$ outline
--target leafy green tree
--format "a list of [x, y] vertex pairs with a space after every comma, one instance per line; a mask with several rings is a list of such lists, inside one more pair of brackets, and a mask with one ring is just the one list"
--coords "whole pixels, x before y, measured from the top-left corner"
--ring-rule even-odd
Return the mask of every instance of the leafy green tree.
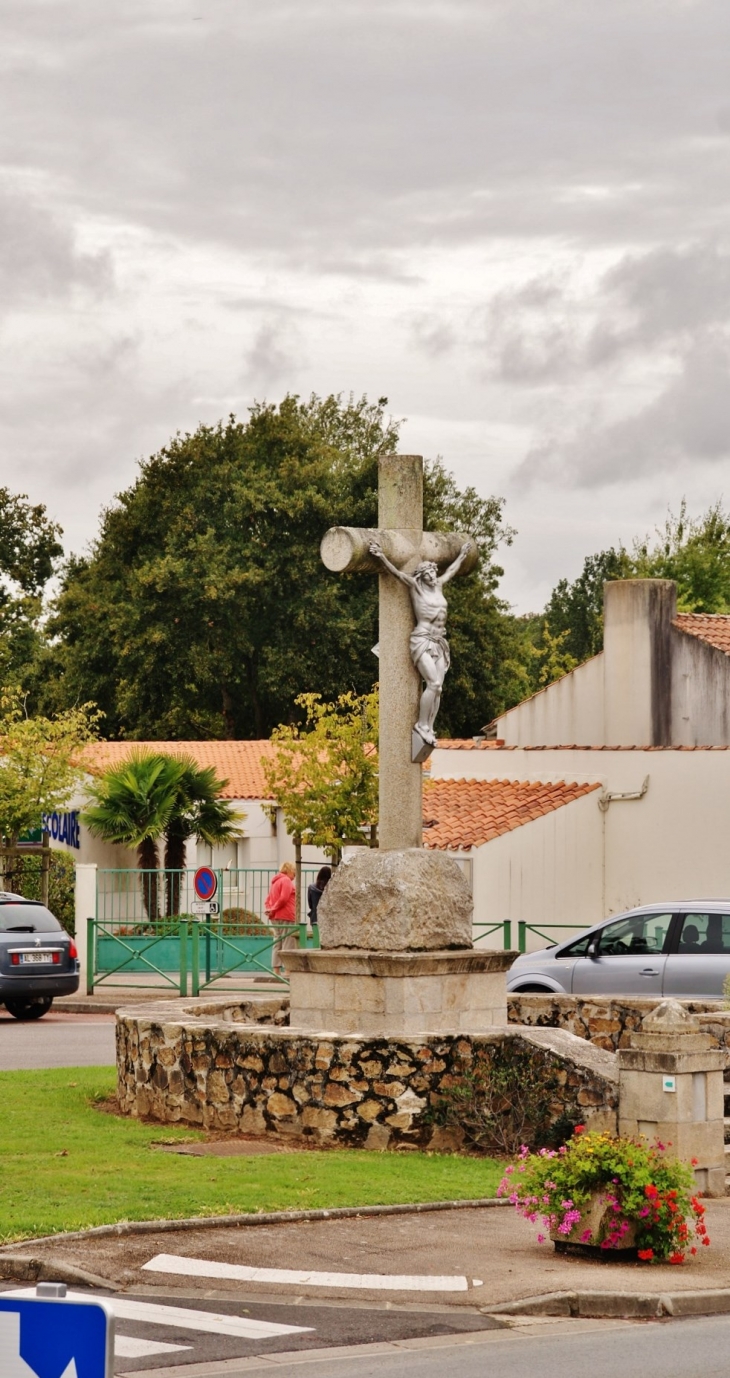
[[688, 515], [687, 504], [683, 499], [678, 516], [668, 514], [663, 530], [656, 532], [653, 545], [648, 537], [634, 545], [631, 562], [634, 576], [673, 579], [677, 584], [678, 608], [684, 612], [730, 613], [730, 518], [720, 502], [714, 503], [702, 517], [694, 518]]
[[19, 690], [9, 690], [0, 697], [0, 831], [6, 848], [13, 849], [21, 835], [39, 827], [42, 812], [53, 812], [66, 806], [84, 774], [84, 767], [81, 754], [84, 744], [95, 737], [97, 716], [89, 705], [69, 709], [53, 717], [27, 716], [24, 698]]
[[565, 634], [562, 646], [564, 652], [572, 657], [575, 663], [581, 663], [599, 652], [603, 645], [603, 586], [606, 581], [634, 577], [632, 560], [622, 545], [585, 558], [582, 573], [572, 584], [566, 578], [559, 581], [552, 593], [541, 622], [546, 622], [549, 635], [554, 638]]
[[[177, 438], [141, 466], [139, 479], [104, 513], [100, 535], [88, 558], [69, 561], [51, 625], [54, 642], [45, 678], [50, 703], [65, 704], [91, 696], [104, 712], [107, 735], [127, 739], [266, 737], [278, 723], [296, 721], [295, 699], [304, 691], [331, 702], [344, 692], [367, 693], [377, 667], [370, 649], [377, 638], [377, 581], [369, 576], [329, 574], [318, 557], [321, 537], [330, 525], [377, 525], [377, 459], [397, 448], [398, 424], [385, 416], [386, 398], [373, 405], [364, 399], [286, 397], [278, 406], [255, 404], [246, 423], [233, 419]], [[493, 559], [499, 542], [512, 536], [502, 523], [502, 501], [459, 489], [439, 461], [427, 466], [425, 492], [426, 524], [469, 530], [480, 546], [480, 571], [451, 585], [449, 631], [455, 651], [439, 720], [440, 734], [474, 732], [514, 695], [515, 676], [525, 678], [513, 651], [512, 622], [495, 592], [501, 571]]]
[[378, 804], [377, 743], [378, 725], [378, 699], [376, 691], [360, 697], [348, 692], [325, 704], [317, 694], [299, 695], [295, 703], [304, 711], [305, 721], [301, 728], [282, 723], [272, 734], [277, 750], [274, 759], [263, 762], [268, 794], [282, 810], [287, 831], [294, 837], [299, 871], [301, 845], [313, 845], [329, 851], [336, 862], [345, 843], [363, 843], [363, 833], [376, 827]]
[[143, 874], [142, 890], [144, 907], [149, 918], [156, 919], [159, 915], [159, 860], [158, 843], [171, 822], [180, 797], [180, 788], [185, 772], [185, 762], [172, 756], [137, 751], [120, 764], [107, 770], [100, 779], [87, 788], [89, 802], [81, 814], [81, 819], [93, 835], [107, 842], [136, 849], [139, 867]]
[[212, 846], [225, 844], [239, 835], [239, 825], [246, 817], [228, 801], [219, 797], [229, 781], [217, 778], [214, 767], [199, 767], [191, 757], [182, 756], [175, 758], [182, 762], [184, 768], [177, 785], [177, 799], [165, 832], [166, 914], [171, 915], [180, 913], [180, 893], [181, 873], [185, 864], [185, 851], [187, 840], [193, 837]]
[[0, 683], [32, 685], [32, 670], [42, 647], [41, 617], [43, 591], [63, 553], [59, 538], [62, 532], [57, 524], [49, 520], [43, 504], [31, 505], [25, 495], [12, 494], [6, 487], [0, 487]]

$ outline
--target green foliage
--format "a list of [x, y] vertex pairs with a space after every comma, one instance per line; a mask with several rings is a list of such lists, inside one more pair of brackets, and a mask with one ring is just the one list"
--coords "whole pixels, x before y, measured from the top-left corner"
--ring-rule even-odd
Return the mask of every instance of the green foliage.
[[551, 1096], [558, 1088], [556, 1069], [537, 1062], [534, 1052], [515, 1043], [499, 1046], [498, 1055], [487, 1056], [461, 1068], [435, 1108], [433, 1114], [438, 1123], [464, 1131], [466, 1144], [483, 1151], [495, 1151], [502, 1154], [514, 1154], [526, 1140], [539, 1145], [555, 1142], [553, 1127], [554, 1116], [550, 1103]]
[[3, 1164], [0, 1218], [0, 1238], [4, 1242], [125, 1220], [148, 1220], [246, 1212], [474, 1198], [493, 1195], [501, 1171], [494, 1161], [415, 1152], [378, 1154], [348, 1149], [267, 1155], [249, 1160], [193, 1157], [161, 1152], [154, 1144], [200, 1140], [204, 1135], [170, 1126], [152, 1126], [130, 1118], [123, 1119], [94, 1107], [113, 1095], [116, 1075], [110, 1067], [0, 1073], [0, 1158]]
[[14, 495], [4, 486], [0, 490], [0, 682], [31, 684], [35, 665], [42, 648], [41, 616], [43, 591], [63, 551], [58, 539], [61, 529], [48, 519], [43, 504], [29, 505], [26, 495]]
[[600, 652], [603, 645], [603, 586], [606, 581], [634, 577], [633, 565], [626, 551], [620, 546], [586, 558], [580, 576], [571, 584], [565, 578], [558, 582], [543, 613], [549, 636], [564, 638], [561, 644], [563, 652], [571, 656], [577, 664]]
[[666, 578], [676, 580], [679, 610], [687, 612], [730, 613], [730, 518], [719, 501], [711, 506], [701, 518], [693, 518], [688, 515], [686, 501], [682, 501], [679, 515], [668, 514], [663, 530], [655, 533], [657, 538], [652, 546], [647, 539], [634, 545], [632, 560], [634, 577]]
[[[605, 581], [629, 578], [663, 578], [677, 582], [678, 609], [685, 612], [730, 613], [730, 518], [720, 502], [714, 503], [702, 517], [692, 519], [683, 500], [678, 517], [669, 512], [663, 529], [634, 543], [630, 552], [620, 545], [586, 558], [581, 575], [573, 582], [563, 579], [555, 587], [541, 619], [534, 619], [531, 634], [533, 645], [537, 645], [536, 625], [547, 624], [547, 635], [554, 641], [559, 638], [560, 652], [580, 663], [601, 650], [603, 645], [603, 585]], [[559, 662], [548, 669], [549, 661], [545, 658], [538, 679], [539, 684], [549, 682], [566, 672]]]
[[[647, 1261], [683, 1263], [687, 1251], [698, 1252], [692, 1236], [709, 1246], [702, 1203], [697, 1199], [692, 1167], [666, 1155], [666, 1146], [600, 1133], [586, 1133], [577, 1125], [572, 1139], [557, 1151], [546, 1149], [532, 1155], [526, 1147], [521, 1148], [518, 1163], [508, 1168], [498, 1194], [508, 1195], [520, 1214], [535, 1222], [539, 1215], [548, 1231], [563, 1238], [608, 1249], [626, 1247], [624, 1241], [633, 1225], [640, 1259]], [[594, 1196], [600, 1195], [608, 1208], [596, 1232], [584, 1223]]]
[[11, 846], [21, 835], [38, 827], [42, 813], [62, 809], [69, 801], [84, 772], [80, 754], [83, 745], [95, 736], [98, 715], [89, 704], [66, 710], [52, 717], [26, 717], [24, 696], [17, 690], [9, 690], [0, 696], [0, 833]]
[[[73, 860], [68, 854], [54, 850], [50, 855], [48, 907], [70, 935], [75, 933], [75, 876]], [[40, 902], [42, 898], [42, 859], [40, 855], [24, 854], [14, 859], [12, 871], [12, 888], [15, 893]]]
[[[53, 637], [42, 668], [47, 700], [57, 706], [91, 696], [104, 712], [107, 735], [126, 739], [266, 738], [277, 724], [296, 720], [295, 698], [304, 691], [332, 702], [345, 692], [368, 693], [376, 667], [371, 649], [377, 638], [377, 579], [359, 574], [333, 575], [322, 566], [318, 546], [327, 527], [340, 524], [373, 528], [377, 523], [377, 459], [397, 449], [399, 424], [385, 415], [386, 398], [373, 405], [365, 400], [288, 396], [278, 405], [254, 404], [245, 423], [234, 418], [177, 438], [141, 466], [139, 478], [103, 515], [101, 531], [89, 558], [69, 560], [49, 628]], [[513, 536], [502, 524], [502, 501], [459, 490], [438, 460], [425, 469], [426, 525], [470, 531], [480, 548], [480, 571], [449, 586], [449, 631], [454, 653], [438, 724], [442, 735], [474, 732], [515, 696], [510, 619], [495, 592], [501, 571], [493, 560], [498, 543]]]
[[267, 792], [282, 810], [287, 831], [299, 842], [329, 850], [335, 858], [344, 844], [363, 842], [363, 832], [377, 823], [378, 791], [377, 761], [378, 703], [377, 691], [360, 697], [347, 692], [333, 703], [323, 703], [317, 694], [298, 695], [295, 703], [304, 710], [305, 720], [303, 728], [280, 725], [271, 735], [278, 749], [273, 760], [263, 762]]

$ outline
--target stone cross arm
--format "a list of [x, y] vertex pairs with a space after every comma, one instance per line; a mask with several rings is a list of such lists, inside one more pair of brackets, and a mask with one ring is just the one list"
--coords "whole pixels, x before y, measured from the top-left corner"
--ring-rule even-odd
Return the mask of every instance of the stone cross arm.
[[[456, 559], [469, 536], [464, 533], [423, 531], [411, 528], [381, 530], [338, 526], [329, 529], [322, 540], [320, 550], [322, 560], [326, 568], [333, 572], [365, 572], [382, 575], [383, 570], [377, 559], [369, 553], [371, 542], [377, 541], [392, 564], [408, 573], [421, 561], [433, 561], [441, 572]], [[479, 559], [476, 544], [472, 541], [460, 572], [467, 575], [476, 565]]]

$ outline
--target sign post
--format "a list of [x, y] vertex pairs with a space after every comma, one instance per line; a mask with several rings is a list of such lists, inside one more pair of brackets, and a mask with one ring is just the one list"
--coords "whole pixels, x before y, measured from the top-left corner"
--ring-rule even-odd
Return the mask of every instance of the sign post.
[[196, 870], [193, 881], [194, 888], [197, 899], [192, 902], [192, 912], [197, 915], [212, 915], [219, 913], [219, 905], [215, 898], [218, 887], [218, 881], [216, 873], [211, 867], [203, 866]]
[[60, 1284], [39, 1284], [35, 1298], [24, 1293], [0, 1293], [0, 1373], [3, 1378], [112, 1378], [114, 1358], [114, 1319], [110, 1306], [100, 1299], [67, 1299], [65, 1286]]

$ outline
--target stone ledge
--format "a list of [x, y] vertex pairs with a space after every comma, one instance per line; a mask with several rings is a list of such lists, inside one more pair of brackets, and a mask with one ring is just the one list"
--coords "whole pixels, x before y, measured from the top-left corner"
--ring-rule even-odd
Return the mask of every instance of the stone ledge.
[[507, 971], [518, 954], [514, 952], [483, 949], [460, 949], [419, 952], [394, 953], [346, 948], [331, 948], [327, 950], [286, 950], [282, 952], [282, 961], [287, 972], [400, 978], [404, 977], [477, 973]]

